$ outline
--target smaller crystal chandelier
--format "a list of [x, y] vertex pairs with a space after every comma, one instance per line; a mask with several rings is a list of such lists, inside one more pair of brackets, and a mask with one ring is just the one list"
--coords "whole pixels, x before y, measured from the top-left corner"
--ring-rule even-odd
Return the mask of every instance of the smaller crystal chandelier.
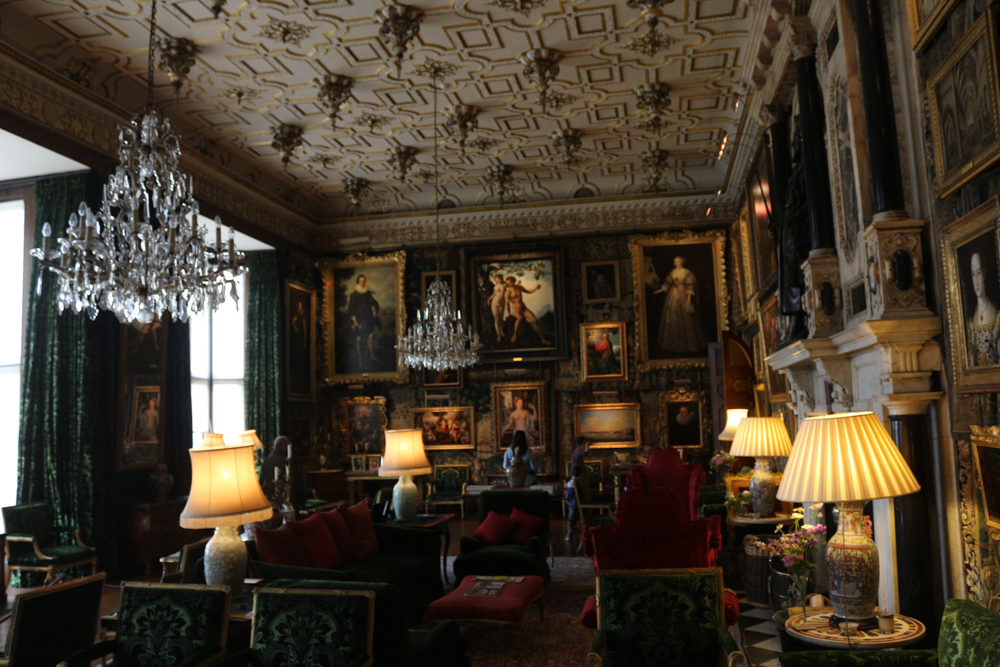
[[384, 39], [394, 48], [397, 76], [399, 80], [401, 71], [401, 63], [409, 43], [417, 36], [424, 13], [415, 7], [404, 5], [389, 5], [391, 6], [376, 10], [376, 19], [382, 23], [378, 34]]
[[332, 130], [336, 128], [336, 122], [341, 108], [349, 99], [355, 80], [349, 76], [327, 74], [321, 78], [317, 77], [313, 82], [319, 89], [318, 98], [327, 108]]
[[572, 166], [576, 159], [576, 154], [582, 145], [582, 131], [573, 129], [564, 129], [559, 132], [554, 132], [549, 136], [552, 140], [554, 148], [560, 153], [564, 160], [567, 167]]
[[664, 173], [668, 168], [669, 151], [657, 148], [655, 149], [644, 151], [640, 154], [640, 158], [643, 168], [649, 172], [644, 181], [644, 189], [648, 191], [660, 191], [666, 189], [666, 182]]
[[654, 30], [656, 29], [662, 16], [661, 8], [667, 4], [671, 4], [674, 0], [627, 0], [626, 4], [633, 9], [640, 8], [642, 9], [641, 15], [649, 27]]
[[399, 180], [405, 182], [407, 173], [416, 163], [416, 156], [420, 149], [413, 147], [396, 146], [388, 160], [389, 165], [393, 167], [395, 177]]
[[497, 162], [489, 166], [486, 171], [485, 180], [486, 184], [491, 187], [496, 195], [500, 200], [501, 207], [507, 201], [519, 194], [520, 190], [514, 181], [513, 174], [513, 166]]
[[668, 83], [662, 82], [652, 82], [635, 88], [638, 108], [648, 112], [648, 117], [639, 123], [638, 127], [643, 130], [648, 130], [658, 135], [664, 124], [663, 118], [671, 102], [670, 93], [671, 89]]
[[546, 98], [549, 84], [561, 72], [558, 63], [562, 56], [558, 51], [546, 48], [535, 48], [521, 55], [518, 60], [524, 67], [523, 73], [529, 80], [538, 84], [543, 113], [546, 113]]
[[286, 170], [293, 154], [295, 150], [303, 144], [303, 128], [288, 124], [282, 124], [272, 128], [272, 139], [271, 147], [278, 151], [282, 162]]
[[356, 206], [360, 204], [361, 200], [370, 192], [371, 188], [370, 180], [349, 175], [344, 178], [344, 188], [345, 192], [349, 197], [352, 204]]
[[[147, 100], [144, 112], [119, 127], [118, 164], [104, 188], [102, 204], [95, 214], [82, 202], [77, 212], [70, 215], [66, 237], [55, 240], [59, 249], [52, 249], [52, 229], [48, 221], [42, 226], [43, 247], [31, 250], [31, 255], [58, 278], [57, 302], [60, 313], [68, 308], [96, 320], [99, 310], [112, 311], [120, 322], [150, 323], [168, 311], [175, 320], [186, 321], [190, 315], [199, 313], [207, 306], [213, 310], [226, 300], [227, 284], [234, 301], [237, 297], [235, 279], [246, 270], [246, 257], [235, 249], [233, 229], [229, 228], [228, 243], [223, 243], [221, 219], [216, 218], [215, 245], [205, 241], [205, 229], [198, 224], [198, 205], [192, 194], [193, 179], [179, 171], [180, 143], [167, 119], [161, 119], [153, 106], [153, 72], [156, 26], [156, 0], [151, 7], [147, 76]], [[41, 295], [43, 274], [39, 274], [36, 290]]]
[[459, 146], [464, 154], [467, 139], [469, 134], [478, 128], [478, 114], [482, 110], [471, 105], [460, 104], [445, 108], [445, 113], [448, 118], [446, 125], [453, 133], [457, 131], [459, 142]]
[[199, 50], [195, 43], [185, 38], [163, 38], [158, 44], [160, 55], [159, 69], [167, 73], [169, 80], [175, 91], [175, 96], [179, 97], [179, 92], [186, 76], [195, 62], [196, 56]]

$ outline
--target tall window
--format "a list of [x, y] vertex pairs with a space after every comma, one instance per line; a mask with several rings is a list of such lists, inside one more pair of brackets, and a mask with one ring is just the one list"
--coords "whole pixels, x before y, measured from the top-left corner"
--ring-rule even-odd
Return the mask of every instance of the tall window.
[[207, 310], [190, 320], [193, 444], [199, 446], [204, 432], [234, 434], [243, 431], [245, 410], [244, 391], [245, 306], [246, 302], [244, 276], [238, 279], [237, 291], [240, 295], [239, 306], [230, 298], [216, 311]]
[[[19, 434], [20, 394], [25, 259], [24, 254], [25, 214], [25, 203], [23, 199], [0, 201], [0, 237], [5, 241], [0, 246], [0, 282], [4, 287], [0, 292], [0, 311], [7, 314], [0, 325], [0, 506], [14, 505], [16, 501], [18, 440]], [[3, 523], [0, 517], [0, 532], [3, 532]]]

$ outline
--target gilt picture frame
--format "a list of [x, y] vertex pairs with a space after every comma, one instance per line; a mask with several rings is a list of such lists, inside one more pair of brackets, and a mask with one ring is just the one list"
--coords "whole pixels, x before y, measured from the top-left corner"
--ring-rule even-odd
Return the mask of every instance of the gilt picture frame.
[[581, 265], [581, 286], [584, 304], [595, 304], [616, 302], [620, 300], [619, 261], [615, 260], [584, 261]]
[[601, 322], [580, 324], [581, 379], [586, 382], [611, 381], [626, 381], [628, 377], [628, 366], [626, 324], [622, 322]]
[[315, 334], [316, 290], [298, 282], [286, 280], [285, 285], [286, 331], [286, 377], [287, 395], [289, 400], [314, 400], [316, 386], [315, 349]]
[[497, 384], [493, 386], [494, 400], [494, 417], [498, 452], [503, 452], [512, 445], [514, 430], [526, 430], [528, 444], [538, 456], [552, 454], [548, 436], [549, 419], [546, 383], [542, 382]]
[[428, 407], [411, 409], [411, 426], [422, 431], [424, 449], [428, 451], [461, 450], [474, 450], [476, 446], [476, 428], [475, 407]]
[[929, 44], [954, 9], [960, 2], [960, 0], [906, 0], [907, 15], [913, 50], [918, 53], [922, 52]]
[[711, 441], [711, 416], [707, 394], [685, 387], [680, 387], [664, 392], [660, 397], [660, 413], [664, 419], [659, 446], [697, 450], [705, 448]]
[[985, 514], [985, 521], [987, 528], [1000, 531], [1000, 427], [984, 427], [973, 424], [971, 437], [974, 465], [978, 481]]
[[574, 407], [575, 426], [574, 436], [588, 439], [591, 443], [591, 449], [637, 448], [641, 445], [640, 411], [641, 403], [626, 403], [579, 404]]
[[340, 399], [334, 421], [340, 425], [341, 435], [348, 455], [381, 455], [384, 450], [384, 433], [388, 426], [386, 407], [386, 397], [349, 397]]

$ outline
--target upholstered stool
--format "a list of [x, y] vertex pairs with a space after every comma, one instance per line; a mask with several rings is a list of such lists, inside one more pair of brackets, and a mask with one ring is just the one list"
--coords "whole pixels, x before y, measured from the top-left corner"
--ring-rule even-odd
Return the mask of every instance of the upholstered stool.
[[468, 596], [464, 594], [478, 582], [476, 576], [470, 575], [463, 578], [454, 591], [430, 604], [427, 615], [434, 619], [453, 619], [461, 623], [466, 622], [508, 624], [516, 623], [521, 620], [528, 605], [537, 600], [539, 605], [539, 619], [543, 620], [543, 605], [544, 579], [539, 576], [524, 575], [523, 581], [517, 583], [509, 582], [505, 583], [496, 597], [478, 597]]

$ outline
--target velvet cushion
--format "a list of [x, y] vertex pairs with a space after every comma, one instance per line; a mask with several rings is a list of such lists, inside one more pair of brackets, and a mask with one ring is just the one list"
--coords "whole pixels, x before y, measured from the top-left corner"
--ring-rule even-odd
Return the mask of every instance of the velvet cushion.
[[308, 567], [310, 563], [294, 531], [290, 527], [288, 523], [274, 530], [258, 529], [255, 534], [256, 547], [261, 560], [268, 563]]
[[362, 559], [379, 552], [379, 546], [373, 525], [370, 511], [366, 503], [362, 501], [356, 505], [340, 510], [353, 539], [357, 559]]
[[297, 537], [311, 567], [327, 569], [341, 566], [341, 560], [333, 537], [323, 517], [314, 514], [305, 519], [288, 524]]
[[525, 545], [529, 539], [537, 534], [543, 523], [543, 519], [523, 511], [515, 507], [512, 511], [510, 517], [515, 525], [507, 540], [515, 543]]
[[324, 519], [336, 545], [337, 551], [340, 557], [341, 564], [347, 564], [357, 560], [357, 556], [352, 535], [344, 518], [337, 509], [318, 514]]
[[499, 514], [490, 510], [485, 520], [477, 528], [472, 537], [487, 545], [495, 546], [499, 546], [507, 543], [509, 538], [517, 526], [510, 515]]

